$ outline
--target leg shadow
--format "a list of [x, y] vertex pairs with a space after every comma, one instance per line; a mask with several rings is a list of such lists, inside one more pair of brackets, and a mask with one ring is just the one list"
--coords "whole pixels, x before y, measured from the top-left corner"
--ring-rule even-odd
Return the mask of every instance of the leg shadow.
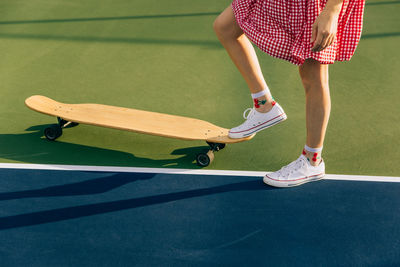
[[265, 186], [259, 179], [250, 181], [235, 183], [212, 187], [158, 195], [107, 202], [69, 207], [29, 213], [18, 215], [4, 217], [0, 218], [0, 230], [37, 225], [41, 224], [61, 221], [95, 215], [131, 209], [148, 206], [182, 200], [237, 191], [275, 190], [273, 188]]
[[107, 192], [127, 184], [140, 180], [145, 180], [153, 178], [156, 174], [142, 173], [118, 173], [110, 176], [101, 178], [88, 180], [76, 183], [67, 184], [48, 187], [40, 189], [29, 190], [13, 192], [0, 193], [0, 200], [7, 200], [28, 198], [51, 197], [60, 197], [69, 196], [88, 195], [99, 194]]

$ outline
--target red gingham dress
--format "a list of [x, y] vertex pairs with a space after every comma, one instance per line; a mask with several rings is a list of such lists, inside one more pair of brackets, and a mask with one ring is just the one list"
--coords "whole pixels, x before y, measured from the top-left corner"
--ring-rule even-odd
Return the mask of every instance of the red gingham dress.
[[338, 30], [333, 44], [321, 52], [312, 52], [311, 49], [313, 45], [310, 41], [312, 33], [312, 26], [315, 20], [323, 9], [328, 0], [234, 0], [231, 5], [238, 24], [248, 38], [263, 51], [274, 57], [283, 59], [297, 65], [303, 64], [306, 59], [312, 58], [323, 64], [331, 64], [337, 61], [341, 61], [350, 60], [355, 51], [361, 35], [365, 0], [344, 0], [338, 23]]

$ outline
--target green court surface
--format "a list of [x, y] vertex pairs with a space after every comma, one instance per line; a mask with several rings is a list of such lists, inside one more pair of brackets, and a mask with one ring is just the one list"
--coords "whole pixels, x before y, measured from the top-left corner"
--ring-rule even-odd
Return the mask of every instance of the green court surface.
[[[55, 119], [32, 111], [25, 107], [24, 99], [38, 93], [66, 103], [100, 103], [193, 117], [206, 120], [227, 128], [236, 126], [242, 122], [242, 111], [252, 104], [246, 85], [215, 36], [212, 27], [213, 19], [231, 2], [210, 0], [172, 0], [168, 1], [150, 0], [15, 0], [0, 2], [0, 47], [1, 51], [0, 72], [0, 162], [150, 167], [197, 168], [193, 160], [196, 154], [205, 148], [205, 143], [162, 138], [84, 125], [66, 131], [56, 143], [43, 139], [42, 132], [46, 125], [54, 123]], [[367, 1], [363, 36], [352, 62], [334, 64], [330, 69], [332, 112], [324, 152], [328, 173], [400, 176], [400, 136], [399, 101], [400, 67], [398, 51], [400, 22], [398, 18], [400, 1], [376, 1]], [[304, 95], [296, 66], [269, 56], [257, 50], [265, 76], [274, 96], [286, 110], [288, 121], [258, 134], [253, 140], [229, 146], [216, 154], [216, 159], [208, 169], [272, 171], [297, 158], [305, 141], [305, 118]]]

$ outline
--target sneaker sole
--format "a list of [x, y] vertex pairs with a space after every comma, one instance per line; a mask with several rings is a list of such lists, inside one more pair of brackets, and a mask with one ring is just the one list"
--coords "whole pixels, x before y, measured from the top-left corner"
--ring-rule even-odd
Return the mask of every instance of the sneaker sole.
[[289, 187], [293, 187], [301, 185], [306, 183], [311, 182], [317, 181], [323, 179], [325, 175], [325, 173], [321, 174], [320, 174], [309, 177], [299, 179], [291, 181], [281, 181], [271, 178], [266, 175], [265, 177], [264, 175], [263, 182], [266, 184], [270, 186], [277, 187], [282, 187], [280, 188]]
[[244, 132], [237, 136], [231, 136], [230, 134], [232, 133], [228, 133], [230, 138], [240, 138], [247, 137], [256, 133], [260, 131], [268, 128], [286, 120], [287, 118], [286, 114], [284, 113], [277, 118], [277, 119], [270, 123], [265, 125], [261, 125], [261, 127], [256, 127], [247, 132]]

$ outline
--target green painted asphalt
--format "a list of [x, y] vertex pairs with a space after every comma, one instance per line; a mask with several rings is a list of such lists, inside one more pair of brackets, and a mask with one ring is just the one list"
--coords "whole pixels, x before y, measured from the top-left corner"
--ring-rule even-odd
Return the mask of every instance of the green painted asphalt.
[[[66, 1], [21, 0], [0, 2], [0, 47], [2, 54], [0, 65], [0, 162], [9, 162], [183, 168], [198, 168], [193, 161], [196, 154], [206, 148], [204, 142], [169, 139], [83, 125], [66, 131], [57, 142], [49, 142], [41, 136], [46, 125], [54, 123], [55, 119], [32, 111], [24, 106], [24, 99], [31, 95], [40, 94], [68, 103], [102, 103], [199, 118], [229, 128], [242, 123], [242, 111], [252, 104], [246, 85], [214, 35], [211, 24], [219, 12], [229, 5], [230, 1], [178, 1], [136, 0]], [[396, 16], [400, 10], [399, 1], [369, 1], [366, 7], [363, 37], [352, 61], [331, 66], [330, 74], [332, 103], [332, 111], [324, 152], [328, 173], [400, 176], [400, 125], [398, 100], [400, 79], [397, 73], [400, 66], [397, 50], [400, 23]], [[257, 50], [267, 82], [277, 100], [288, 114], [288, 121], [258, 134], [253, 140], [229, 146], [216, 154], [216, 159], [209, 168], [214, 169], [273, 171], [293, 160], [300, 154], [305, 138], [305, 120], [304, 95], [296, 66], [268, 56]]]

